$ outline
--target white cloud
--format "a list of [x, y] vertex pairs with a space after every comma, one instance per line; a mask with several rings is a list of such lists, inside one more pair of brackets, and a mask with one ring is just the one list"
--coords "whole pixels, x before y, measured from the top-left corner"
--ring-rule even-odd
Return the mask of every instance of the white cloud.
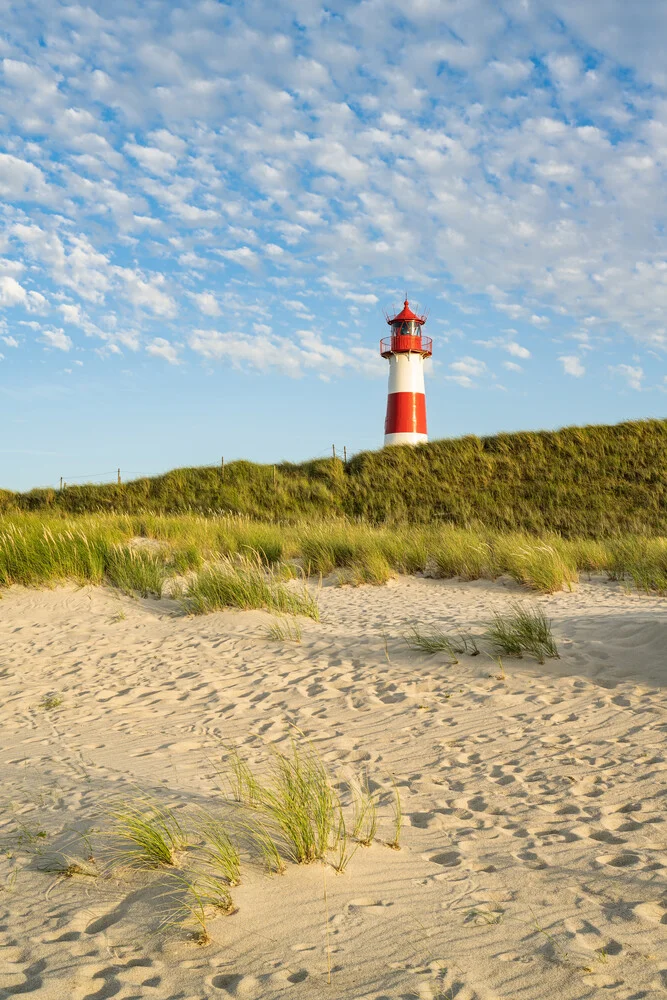
[[212, 316], [219, 316], [221, 312], [220, 306], [215, 295], [211, 292], [204, 292], [200, 293], [190, 293], [192, 298], [195, 302], [200, 312], [205, 315]]
[[49, 186], [41, 169], [34, 164], [21, 159], [10, 154], [0, 153], [0, 197], [7, 199], [12, 199], [36, 201], [47, 201], [50, 195]]
[[0, 305], [7, 307], [22, 305], [30, 311], [41, 311], [46, 304], [46, 299], [42, 294], [31, 290], [27, 291], [16, 279], [9, 275], [2, 275], [0, 278]]
[[367, 305], [376, 305], [379, 301], [377, 295], [370, 293], [358, 293], [348, 292], [343, 296], [347, 300], [352, 301], [358, 304]]
[[578, 378], [583, 376], [586, 370], [579, 357], [570, 355], [559, 356], [559, 361], [562, 363], [564, 371], [567, 374]]
[[62, 329], [54, 330], [42, 330], [42, 339], [51, 347], [67, 352], [72, 348], [73, 343], [70, 337], [66, 335]]
[[508, 352], [510, 355], [524, 359], [527, 359], [531, 357], [531, 352], [526, 348], [515, 342], [509, 342], [509, 343], [502, 345], [504, 350]]
[[157, 316], [172, 317], [176, 315], [178, 308], [174, 299], [162, 289], [165, 279], [162, 274], [151, 275], [147, 281], [136, 270], [118, 267], [114, 270], [125, 283], [126, 293], [133, 304], [138, 307], [147, 309]]
[[643, 388], [642, 384], [644, 377], [644, 372], [642, 368], [638, 366], [633, 366], [626, 364], [620, 364], [615, 366], [610, 366], [610, 372], [618, 375], [626, 380], [629, 388], [639, 391]]
[[0, 276], [0, 304], [4, 306], [12, 306], [20, 304], [25, 304], [27, 301], [27, 292], [20, 283], [10, 276]]
[[151, 355], [162, 358], [171, 364], [176, 365], [181, 363], [178, 355], [178, 351], [177, 347], [165, 339], [158, 337], [152, 340], [146, 347], [146, 351]]
[[75, 325], [81, 325], [82, 320], [80, 306], [73, 304], [63, 303], [57, 307], [60, 312], [62, 312], [64, 320], [68, 323]]
[[475, 377], [483, 375], [487, 370], [485, 363], [469, 356], [467, 356], [449, 365], [450, 370], [454, 372], [458, 375]]
[[215, 330], [195, 330], [188, 339], [190, 349], [210, 360], [228, 361], [236, 368], [246, 367], [263, 372], [275, 370], [292, 377], [299, 377], [309, 370], [328, 375], [340, 374], [352, 370], [361, 371], [372, 376], [384, 373], [384, 364], [375, 351], [357, 346], [344, 350], [324, 342], [319, 334], [308, 330], [296, 331], [294, 340], [268, 332], [270, 328], [261, 328], [261, 332], [253, 334], [238, 332], [222, 332]]
[[9, 335], [5, 335], [1, 338], [6, 345], [13, 348], [19, 348], [19, 343], [13, 336]]
[[236, 249], [224, 251], [219, 251], [220, 255], [225, 258], [249, 268], [253, 268], [257, 265], [258, 259], [256, 252], [247, 246], [242, 246]]
[[514, 362], [507, 361], [503, 361], [502, 364], [505, 369], [509, 371], [516, 372], [523, 372], [524, 370], [521, 366]]
[[468, 376], [464, 375], [448, 375], [450, 376], [445, 376], [446, 380], [454, 382], [460, 386], [464, 388], [474, 388], [475, 384], [472, 379]]
[[138, 145], [134, 143], [126, 143], [124, 147], [127, 153], [140, 163], [144, 168], [152, 173], [162, 176], [167, 176], [175, 171], [178, 162], [176, 157], [170, 152], [154, 147], [147, 147]]

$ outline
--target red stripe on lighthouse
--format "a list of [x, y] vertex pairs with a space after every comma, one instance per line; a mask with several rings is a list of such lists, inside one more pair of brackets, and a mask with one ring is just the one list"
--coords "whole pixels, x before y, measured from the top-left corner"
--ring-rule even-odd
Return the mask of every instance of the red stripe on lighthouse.
[[385, 434], [404, 433], [410, 433], [427, 434], [425, 393], [397, 392], [388, 395], [385, 425]]

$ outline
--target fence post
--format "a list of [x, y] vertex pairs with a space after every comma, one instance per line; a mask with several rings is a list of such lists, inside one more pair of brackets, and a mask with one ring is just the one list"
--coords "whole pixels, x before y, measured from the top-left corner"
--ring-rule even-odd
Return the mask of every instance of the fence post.
[[63, 487], [63, 478], [61, 475], [60, 480], [60, 491], [62, 491]]
[[336, 456], [336, 452], [335, 445], [334, 443], [332, 446], [332, 456], [335, 461]]
[[224, 482], [225, 474], [225, 464], [224, 457], [225, 456], [221, 457], [221, 478]]
[[118, 468], [117, 473], [117, 481], [118, 485], [121, 485], [121, 472], [120, 468]]
[[345, 445], [343, 449], [344, 455], [344, 462], [346, 465], [347, 461], [347, 456], [346, 447]]

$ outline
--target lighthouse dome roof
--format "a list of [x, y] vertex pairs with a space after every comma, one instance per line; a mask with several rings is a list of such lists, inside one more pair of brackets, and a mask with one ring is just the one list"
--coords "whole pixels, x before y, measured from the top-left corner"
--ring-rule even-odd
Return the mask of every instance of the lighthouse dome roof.
[[393, 325], [394, 323], [398, 323], [410, 321], [414, 321], [419, 325], [423, 325], [426, 320], [426, 316], [418, 316], [410, 309], [407, 297], [404, 302], [404, 307], [399, 313], [392, 318], [388, 317], [387, 320], [388, 324]]

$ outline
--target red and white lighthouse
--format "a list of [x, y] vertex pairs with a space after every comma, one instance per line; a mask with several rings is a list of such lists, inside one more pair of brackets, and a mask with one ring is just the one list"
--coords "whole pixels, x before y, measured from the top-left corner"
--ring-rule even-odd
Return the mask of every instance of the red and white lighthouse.
[[409, 444], [413, 445], [427, 441], [427, 429], [424, 378], [424, 360], [432, 355], [432, 339], [422, 335], [422, 329], [427, 317], [416, 315], [410, 308], [406, 297], [403, 310], [392, 318], [386, 317], [391, 329], [391, 336], [380, 340], [380, 354], [389, 360], [389, 380], [384, 445]]

